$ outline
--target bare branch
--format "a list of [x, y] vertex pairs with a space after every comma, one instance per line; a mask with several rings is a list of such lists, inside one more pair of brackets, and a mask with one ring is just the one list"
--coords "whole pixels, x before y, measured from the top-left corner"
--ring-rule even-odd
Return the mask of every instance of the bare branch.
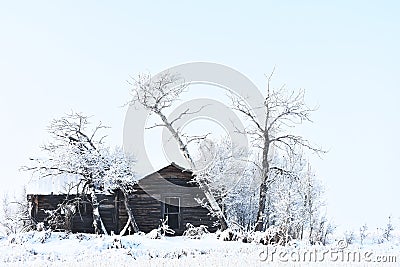
[[166, 125], [164, 124], [155, 124], [152, 126], [145, 127], [146, 130], [151, 129], [158, 127], [166, 127]]
[[252, 111], [244, 101], [241, 99], [232, 95], [231, 96], [232, 108], [237, 111], [238, 111], [244, 115], [245, 115], [246, 118], [250, 119], [251, 122], [255, 124], [255, 125], [259, 131], [263, 131], [264, 130], [260, 123], [258, 121], [255, 114]]
[[206, 107], [210, 105], [205, 105], [201, 106], [198, 110], [192, 112], [191, 113], [189, 108], [188, 108], [183, 112], [179, 114], [177, 118], [173, 119], [170, 123], [172, 125], [177, 121], [181, 119], [184, 116], [189, 115], [196, 114], [203, 110]]

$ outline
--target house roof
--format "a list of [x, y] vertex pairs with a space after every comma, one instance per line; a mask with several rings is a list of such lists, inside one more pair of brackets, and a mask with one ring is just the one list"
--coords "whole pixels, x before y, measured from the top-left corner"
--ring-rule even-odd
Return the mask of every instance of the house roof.
[[172, 167], [183, 173], [187, 173], [190, 177], [191, 176], [193, 175], [193, 172], [189, 169], [183, 167], [179, 165], [174, 162], [171, 162], [170, 164], [158, 170], [144, 176], [141, 178], [137, 180], [140, 181], [146, 178], [154, 176], [155, 174], [159, 174], [164, 172], [165, 171], [166, 171]]
[[[43, 195], [54, 194], [64, 194], [68, 192], [69, 187], [73, 184], [77, 184], [80, 179], [80, 175], [68, 174], [62, 174], [58, 175], [50, 176], [42, 178], [37, 178], [30, 181], [27, 185], [27, 194], [39, 194]], [[136, 181], [139, 181], [145, 178], [153, 175], [157, 173], [160, 173], [167, 169], [171, 167], [171, 166], [181, 171], [181, 172], [185, 172], [192, 176], [193, 172], [192, 171], [176, 164], [175, 162], [171, 162], [170, 164], [160, 169], [144, 176]]]
[[[165, 165], [162, 167], [160, 167], [159, 163], [158, 165], [152, 166], [144, 172], [141, 172], [141, 179], [150, 175], [154, 174], [163, 170], [166, 168], [173, 166], [174, 167], [182, 171], [183, 172], [192, 172], [191, 170], [180, 165], [174, 162], [172, 162], [167, 165]], [[158, 171], [153, 169], [157, 167], [159, 167]]]

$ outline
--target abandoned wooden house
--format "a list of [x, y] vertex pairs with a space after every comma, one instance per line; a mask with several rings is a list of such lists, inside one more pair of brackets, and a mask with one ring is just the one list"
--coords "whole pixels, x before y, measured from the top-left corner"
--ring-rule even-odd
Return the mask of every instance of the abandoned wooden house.
[[[173, 163], [161, 169], [140, 179], [134, 187], [134, 192], [129, 195], [128, 201], [128, 205], [133, 214], [140, 231], [147, 233], [159, 226], [162, 220], [166, 220], [171, 229], [175, 230], [175, 235], [181, 235], [186, 228], [186, 224], [189, 223], [195, 226], [206, 225], [211, 232], [216, 231], [215, 222], [217, 220], [209, 215], [209, 211], [198, 204], [195, 198], [201, 199], [205, 198], [203, 191], [199, 188], [198, 184], [192, 181], [193, 177], [193, 173]], [[124, 196], [119, 190], [109, 194], [98, 194], [97, 196], [100, 203], [99, 210], [106, 229], [109, 233], [112, 231], [119, 233], [127, 223], [128, 217], [124, 202]], [[28, 200], [31, 204], [31, 216], [34, 221], [47, 223], [49, 211], [54, 210], [67, 198], [71, 199], [75, 196], [62, 194], [28, 194]], [[92, 207], [90, 203], [80, 202], [77, 211], [71, 217], [67, 225], [61, 226], [69, 229], [73, 232], [81, 232], [92, 233], [94, 232], [92, 212]], [[65, 216], [66, 211], [62, 211], [60, 216]]]

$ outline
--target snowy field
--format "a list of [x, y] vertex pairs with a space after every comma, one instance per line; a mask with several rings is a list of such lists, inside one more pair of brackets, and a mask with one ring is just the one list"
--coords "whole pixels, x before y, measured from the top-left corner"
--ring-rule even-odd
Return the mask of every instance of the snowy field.
[[[326, 246], [311, 246], [301, 243], [293, 243], [288, 247], [268, 246], [253, 243], [249, 244], [238, 241], [220, 241], [215, 234], [209, 234], [201, 239], [191, 239], [184, 237], [164, 237], [160, 239], [151, 239], [145, 235], [120, 236], [97, 236], [89, 234], [72, 234], [49, 232], [33, 232], [0, 237], [0, 266], [7, 266], [144, 266], [400, 266], [400, 246], [399, 237], [380, 244], [372, 244], [373, 237], [363, 246], [356, 244], [347, 245], [343, 251], [338, 248], [344, 244], [336, 243]], [[357, 261], [357, 255], [361, 255], [361, 260]], [[324, 253], [324, 261], [320, 261]], [[349, 261], [345, 258], [350, 255]], [[318, 255], [316, 259], [313, 255]], [[352, 255], [356, 255], [355, 260]]]

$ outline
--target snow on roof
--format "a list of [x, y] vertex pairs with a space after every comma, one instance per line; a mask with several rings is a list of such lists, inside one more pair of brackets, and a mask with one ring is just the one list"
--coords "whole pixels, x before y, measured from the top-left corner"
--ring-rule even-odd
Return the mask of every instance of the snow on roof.
[[50, 176], [42, 178], [36, 178], [30, 181], [27, 185], [26, 189], [28, 194], [40, 194], [44, 195], [53, 194], [63, 194], [67, 193], [70, 186], [77, 184], [80, 179], [80, 175], [70, 174], [62, 174], [58, 175]]

